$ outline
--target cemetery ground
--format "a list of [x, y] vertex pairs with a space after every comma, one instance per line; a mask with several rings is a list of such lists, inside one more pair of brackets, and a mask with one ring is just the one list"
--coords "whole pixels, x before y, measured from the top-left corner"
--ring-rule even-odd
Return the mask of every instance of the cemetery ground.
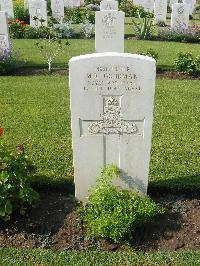
[[[5, 136], [11, 147], [21, 144], [25, 146], [27, 154], [37, 167], [37, 171], [31, 181], [33, 185], [40, 193], [40, 202], [28, 210], [25, 216], [14, 215], [10, 222], [0, 224], [0, 247], [1, 265], [23, 265], [28, 261], [30, 265], [74, 265], [125, 265], [167, 265], [194, 265], [199, 259], [199, 253], [194, 252], [200, 249], [200, 200], [199, 196], [200, 182], [200, 142], [199, 138], [200, 114], [199, 101], [200, 97], [199, 84], [199, 76], [191, 77], [175, 73], [173, 69], [173, 63], [176, 53], [192, 51], [197, 56], [199, 49], [199, 44], [192, 44], [168, 42], [136, 41], [125, 40], [125, 50], [132, 53], [140, 51], [144, 52], [151, 47], [159, 53], [157, 67], [158, 67], [153, 130], [153, 143], [151, 159], [150, 181], [148, 193], [154, 200], [166, 207], [167, 212], [152, 224], [147, 224], [136, 231], [130, 244], [117, 245], [105, 240], [100, 239], [95, 241], [85, 238], [84, 230], [76, 225], [76, 216], [75, 209], [78, 205], [74, 198], [70, 116], [67, 62], [73, 56], [93, 52], [93, 40], [71, 40], [66, 54], [59, 57], [55, 65], [56, 69], [50, 76], [45, 69], [45, 64], [34, 45], [35, 40], [14, 40], [14, 47], [18, 48], [23, 47], [23, 57], [28, 59], [27, 64], [12, 76], [0, 76], [0, 106], [0, 117], [1, 125], [8, 132]], [[95, 251], [111, 251], [108, 253], [100, 253]], [[75, 251], [87, 250], [87, 252], [79, 253]], [[31, 250], [16, 249], [24, 247]]]

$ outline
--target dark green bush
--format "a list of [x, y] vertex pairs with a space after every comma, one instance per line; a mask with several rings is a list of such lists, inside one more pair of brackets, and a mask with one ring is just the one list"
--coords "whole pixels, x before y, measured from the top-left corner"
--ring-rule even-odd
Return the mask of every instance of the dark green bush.
[[20, 20], [21, 19], [15, 19], [17, 20], [12, 20], [9, 25], [9, 29], [11, 37], [13, 38], [20, 39], [24, 38], [24, 34], [25, 28], [27, 25], [25, 22]]
[[133, 3], [126, 0], [125, 0], [120, 3], [119, 8], [121, 11], [125, 12], [125, 16], [128, 17], [138, 17], [138, 13], [139, 13], [141, 17], [150, 16], [148, 17], [153, 17], [153, 14], [146, 12], [145, 11], [143, 7], [141, 6], [134, 5]]
[[[9, 220], [11, 215], [15, 210], [19, 209], [21, 214], [24, 214], [27, 204], [31, 204], [39, 199], [39, 194], [34, 190], [30, 186], [29, 179], [34, 169], [27, 156], [24, 152], [24, 149], [22, 145], [17, 147], [16, 152], [12, 153], [8, 150], [3, 142], [1, 135], [0, 137], [0, 219]], [[1, 134], [2, 136], [2, 128], [1, 130]]]
[[200, 56], [196, 56], [196, 58], [191, 52], [185, 53], [181, 52], [179, 53], [178, 53], [177, 57], [174, 62], [176, 70], [186, 74], [193, 75], [200, 73]]
[[16, 5], [14, 9], [14, 13], [15, 19], [18, 19], [25, 22], [25, 23], [29, 24], [30, 20], [30, 17], [28, 9], [25, 9], [24, 6], [20, 5]]
[[120, 190], [111, 184], [112, 179], [119, 178], [120, 171], [116, 166], [111, 165], [103, 169], [101, 177], [97, 179], [97, 187], [91, 191], [91, 194], [86, 202], [78, 210], [79, 217], [87, 229], [88, 235], [91, 237], [103, 237], [111, 239], [115, 242], [119, 242], [125, 239], [129, 239], [134, 229], [148, 221], [152, 221], [154, 217], [164, 212], [164, 209], [160, 207], [147, 196], [141, 196], [135, 192], [124, 190]]

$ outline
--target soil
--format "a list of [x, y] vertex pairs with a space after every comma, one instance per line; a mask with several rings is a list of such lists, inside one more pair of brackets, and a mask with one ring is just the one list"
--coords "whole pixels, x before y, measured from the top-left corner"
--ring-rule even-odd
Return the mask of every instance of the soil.
[[[84, 228], [78, 222], [77, 215], [75, 209], [80, 205], [76, 201], [73, 195], [67, 194], [63, 192], [47, 191], [49, 192], [41, 192], [40, 202], [33, 207], [29, 208], [25, 216], [21, 216], [15, 213], [10, 222], [0, 222], [0, 247], [7, 247], [34, 248], [46, 248], [54, 250], [81, 250], [92, 249], [104, 251], [120, 251], [125, 250], [129, 247], [125, 245], [114, 244], [105, 239], [101, 239], [91, 240], [87, 238]], [[133, 232], [133, 237], [130, 245], [133, 249], [150, 252], [157, 251], [192, 250], [200, 250], [200, 195], [178, 195], [166, 194], [161, 196], [154, 196], [153, 199], [158, 202], [167, 209], [167, 212], [159, 217], [152, 223], [144, 225]]]
[[[56, 69], [52, 69], [52, 71], [53, 72], [49, 73], [48, 69], [40, 68], [19, 68], [21, 69], [16, 69], [15, 72], [12, 73], [12, 76], [27, 76], [50, 75], [55, 75], [68, 76], [68, 69], [62, 69], [58, 68]], [[176, 71], [170, 70], [163, 70], [157, 69], [157, 78], [167, 78], [171, 79], [188, 80], [200, 80], [200, 76], [199, 74], [195, 75], [190, 75], [181, 73]]]

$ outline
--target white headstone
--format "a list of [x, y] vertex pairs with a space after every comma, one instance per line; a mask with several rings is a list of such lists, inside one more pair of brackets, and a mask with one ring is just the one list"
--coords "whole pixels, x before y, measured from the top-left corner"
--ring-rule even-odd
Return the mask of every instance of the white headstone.
[[73, 0], [73, 6], [76, 7], [80, 7], [81, 5], [81, 0]]
[[132, 0], [132, 3], [137, 6], [142, 6], [143, 7], [144, 0]]
[[189, 22], [189, 11], [188, 6], [182, 3], [176, 3], [178, 4], [173, 4], [172, 7], [171, 25], [171, 28], [188, 28]]
[[100, 175], [101, 168], [106, 165], [113, 163], [121, 169], [121, 179], [115, 184], [125, 189], [133, 189], [143, 193], [147, 193], [151, 143], [154, 102], [155, 80], [156, 71], [155, 60], [149, 57], [139, 55], [119, 53], [95, 53], [97, 54], [85, 55], [73, 58], [69, 61], [70, 77], [71, 119], [72, 123], [73, 153], [73, 159], [75, 179], [75, 185], [76, 197], [80, 200], [84, 200], [88, 195], [88, 191], [95, 183], [95, 177]]
[[73, 0], [64, 0], [64, 6], [69, 8], [73, 8]]
[[95, 48], [96, 52], [124, 52], [124, 12], [120, 11], [109, 11], [103, 10], [105, 11], [99, 11], [95, 12]]
[[194, 0], [183, 0], [183, 4], [185, 4], [188, 8], [189, 10], [189, 14], [192, 15], [194, 11], [195, 7], [196, 4]]
[[155, 0], [154, 7], [154, 25], [158, 24], [159, 22], [166, 23], [167, 13], [167, 0]]
[[143, 6], [145, 11], [148, 12], [153, 13], [154, 11], [154, 0], [143, 0]]
[[14, 13], [13, 4], [12, 0], [0, 0], [1, 11], [6, 11], [8, 15], [8, 18], [14, 18]]
[[64, 0], [51, 0], [51, 7], [52, 13], [52, 17], [58, 20], [62, 20], [64, 17]]
[[118, 8], [118, 1], [112, 0], [102, 0], [100, 3], [100, 10], [116, 10], [117, 12]]
[[172, 4], [178, 3], [178, 0], [170, 0], [170, 7], [172, 7]]
[[9, 38], [9, 34], [8, 21], [7, 12], [3, 11], [0, 11], [0, 49], [7, 49], [11, 50], [10, 40]]
[[[30, 0], [29, 3], [30, 22], [30, 25], [33, 27], [39, 27], [43, 25], [43, 26], [47, 26], [48, 21], [47, 12], [47, 2], [43, 0]], [[45, 21], [42, 24], [40, 21], [38, 21], [42, 19]], [[39, 19], [37, 19], [35, 20], [34, 17]]]

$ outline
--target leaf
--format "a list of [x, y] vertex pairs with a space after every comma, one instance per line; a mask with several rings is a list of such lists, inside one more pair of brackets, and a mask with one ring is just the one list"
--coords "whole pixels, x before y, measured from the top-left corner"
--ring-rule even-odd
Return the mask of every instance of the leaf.
[[9, 216], [11, 214], [13, 210], [12, 205], [10, 201], [11, 200], [7, 200], [7, 201], [5, 205], [5, 214], [6, 212]]

